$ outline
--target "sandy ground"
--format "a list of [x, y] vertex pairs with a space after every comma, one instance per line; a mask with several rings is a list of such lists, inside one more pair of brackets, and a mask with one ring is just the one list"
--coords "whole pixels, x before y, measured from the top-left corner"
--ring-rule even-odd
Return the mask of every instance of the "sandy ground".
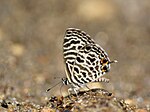
[[45, 105], [46, 107], [51, 96], [64, 95], [68, 91], [64, 88], [60, 92], [60, 86], [62, 85], [56, 87], [47, 93], [45, 91], [52, 86], [61, 80], [61, 78], [65, 76], [63, 56], [63, 50], [62, 46], [65, 30], [69, 27], [73, 27], [81, 29], [88, 33], [94, 40], [106, 50], [111, 60], [118, 59], [118, 63], [112, 65], [111, 71], [105, 76], [110, 79], [110, 84], [102, 84], [100, 87], [105, 89], [114, 94], [116, 98], [124, 99], [127, 104], [134, 105], [139, 108], [150, 110], [150, 52], [150, 1], [148, 0], [99, 0], [86, 0], [78, 1], [74, 0], [70, 1], [62, 0], [15, 0], [11, 1], [7, 0], [0, 0], [0, 105], [1, 103], [0, 111], [7, 111], [10, 109], [19, 111], [19, 105], [23, 105], [31, 107], [25, 109], [30, 110], [35, 109], [35, 111], [40, 111]]

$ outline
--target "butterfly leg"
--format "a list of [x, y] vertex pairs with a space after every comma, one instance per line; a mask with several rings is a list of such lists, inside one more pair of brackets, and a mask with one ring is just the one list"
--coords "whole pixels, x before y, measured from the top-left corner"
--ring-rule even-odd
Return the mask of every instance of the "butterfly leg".
[[71, 96], [70, 96], [73, 90], [74, 89], [70, 88], [68, 90], [68, 95], [70, 100], [71, 100]]
[[75, 100], [72, 100], [71, 95], [72, 94], [76, 93], [75, 94], [78, 101], [79, 97], [78, 96], [79, 88], [69, 88], [68, 91], [68, 95], [69, 93], [68, 98], [72, 101], [73, 101]]
[[69, 87], [68, 92], [70, 96], [73, 91], [76, 95], [77, 96], [78, 96], [79, 88], [70, 88]]
[[68, 90], [68, 94], [71, 95], [71, 94], [73, 90], [74, 89], [70, 88]]
[[80, 88], [73, 88], [74, 91], [77, 97], [78, 97], [79, 89]]
[[92, 90], [86, 85], [85, 86], [90, 92], [90, 98], [89, 96], [90, 100], [92, 95]]

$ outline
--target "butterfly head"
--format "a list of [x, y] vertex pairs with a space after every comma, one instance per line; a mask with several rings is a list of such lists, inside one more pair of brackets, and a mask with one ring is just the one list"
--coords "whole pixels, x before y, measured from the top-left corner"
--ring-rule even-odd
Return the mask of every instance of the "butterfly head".
[[101, 68], [102, 73], [104, 73], [109, 72], [110, 68], [110, 64], [108, 59], [106, 58], [104, 58], [100, 60], [100, 64], [102, 65]]
[[110, 64], [118, 62], [117, 60], [110, 61], [109, 59], [105, 58], [104, 58], [100, 60], [100, 62], [102, 66], [101, 67], [101, 71], [104, 73], [109, 72], [110, 68]]

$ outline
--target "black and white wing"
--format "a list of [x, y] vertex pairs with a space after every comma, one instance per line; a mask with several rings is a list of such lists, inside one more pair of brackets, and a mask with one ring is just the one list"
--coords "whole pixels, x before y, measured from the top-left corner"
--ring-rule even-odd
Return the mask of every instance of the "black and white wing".
[[91, 39], [89, 35], [79, 29], [72, 28], [68, 28], [65, 34], [63, 46], [64, 54], [64, 59], [66, 66], [66, 75], [69, 82], [71, 84], [74, 86], [81, 87], [81, 85], [83, 85], [89, 82], [93, 82], [95, 81], [107, 72], [108, 72], [110, 68], [110, 64], [109, 63], [110, 61], [108, 57], [106, 52], [103, 49], [103, 48], [98, 45]]

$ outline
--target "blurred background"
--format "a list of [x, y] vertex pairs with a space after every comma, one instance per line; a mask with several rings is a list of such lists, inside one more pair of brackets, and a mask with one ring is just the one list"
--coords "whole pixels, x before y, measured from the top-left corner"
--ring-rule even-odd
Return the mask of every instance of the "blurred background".
[[111, 60], [118, 59], [118, 63], [112, 65], [111, 71], [105, 76], [110, 79], [110, 84], [103, 84], [103, 87], [109, 91], [114, 93], [116, 97], [125, 98], [128, 103], [133, 103], [142, 106], [150, 104], [150, 27], [150, 0], [84, 0], [80, 1], [74, 0], [14, 0], [11, 1], [7, 0], [0, 0], [0, 93], [1, 97], [14, 97], [19, 99], [32, 101], [41, 104], [45, 103], [45, 96], [49, 97], [54, 94], [57, 95], [61, 94], [60, 91], [60, 85], [47, 93], [44, 91], [61, 80], [61, 78], [65, 76], [63, 56], [63, 42], [65, 30], [69, 27], [72, 27], [81, 29], [88, 33], [96, 42], [103, 47], [108, 54]]

